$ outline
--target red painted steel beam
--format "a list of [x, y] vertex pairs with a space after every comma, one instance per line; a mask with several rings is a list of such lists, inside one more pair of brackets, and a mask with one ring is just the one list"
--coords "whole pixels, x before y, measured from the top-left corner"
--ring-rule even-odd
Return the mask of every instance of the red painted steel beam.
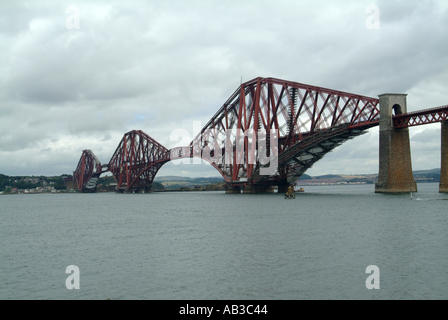
[[448, 120], [448, 106], [444, 106], [435, 108], [422, 110], [417, 111], [399, 115], [393, 117], [393, 124], [394, 128], [403, 128], [427, 124], [440, 122]]

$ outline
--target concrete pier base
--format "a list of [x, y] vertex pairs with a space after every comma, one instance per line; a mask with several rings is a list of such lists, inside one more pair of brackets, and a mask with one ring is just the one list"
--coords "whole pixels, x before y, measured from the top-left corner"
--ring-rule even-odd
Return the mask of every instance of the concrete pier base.
[[274, 190], [273, 186], [268, 186], [256, 185], [246, 184], [246, 185], [243, 190], [243, 193], [246, 194], [252, 194], [269, 193], [273, 193], [274, 191]]
[[153, 193], [152, 189], [150, 186], [149, 188], [133, 189], [123, 189], [115, 190], [115, 193], [134, 194], [137, 193], [145, 194], [143, 193]]
[[226, 187], [226, 189], [225, 193], [228, 194], [240, 194], [241, 192], [245, 194], [251, 194], [270, 193], [274, 193], [274, 188], [273, 186], [253, 185], [249, 183], [243, 186], [240, 185], [236, 186], [229, 183], [228, 183]]
[[239, 186], [232, 186], [231, 184], [227, 184], [225, 193], [228, 194], [240, 194], [241, 192], [241, 187]]
[[442, 193], [448, 193], [448, 122], [442, 122], [441, 125], [441, 174], [439, 188], [439, 192]]
[[393, 129], [392, 114], [394, 110], [396, 115], [407, 112], [406, 98], [406, 94], [385, 94], [379, 96], [380, 100], [380, 139], [379, 162], [379, 171], [378, 182], [375, 186], [375, 193], [392, 193], [417, 192], [417, 185], [414, 179], [412, 169], [409, 133], [409, 128]]

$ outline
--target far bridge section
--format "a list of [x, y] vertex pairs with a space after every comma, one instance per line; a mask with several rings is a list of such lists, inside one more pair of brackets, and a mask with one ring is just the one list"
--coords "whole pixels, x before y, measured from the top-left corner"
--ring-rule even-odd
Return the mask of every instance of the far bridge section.
[[143, 193], [151, 191], [152, 185], [154, 178], [161, 167], [170, 160], [169, 154], [169, 150], [141, 130], [134, 130], [125, 134], [109, 162], [108, 169], [113, 175], [117, 183], [116, 192], [138, 192]]
[[91, 150], [84, 150], [82, 154], [77, 167], [73, 174], [76, 184], [77, 189], [83, 192], [90, 193], [96, 192], [97, 187], [99, 178], [101, 174], [107, 170], [107, 165], [102, 165], [101, 163]]

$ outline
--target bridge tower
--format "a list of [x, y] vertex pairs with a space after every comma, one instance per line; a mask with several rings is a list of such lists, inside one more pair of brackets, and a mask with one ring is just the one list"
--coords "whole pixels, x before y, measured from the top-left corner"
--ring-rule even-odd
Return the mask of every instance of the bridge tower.
[[392, 119], [393, 114], [398, 115], [407, 112], [406, 94], [383, 94], [379, 95], [380, 107], [380, 136], [379, 159], [379, 171], [378, 182], [375, 186], [375, 193], [388, 193], [417, 192], [417, 185], [413, 176], [410, 147], [409, 128], [402, 128], [398, 129], [394, 128]]
[[446, 122], [441, 122], [441, 175], [440, 179], [439, 192], [442, 193], [448, 193], [448, 121], [444, 121]]

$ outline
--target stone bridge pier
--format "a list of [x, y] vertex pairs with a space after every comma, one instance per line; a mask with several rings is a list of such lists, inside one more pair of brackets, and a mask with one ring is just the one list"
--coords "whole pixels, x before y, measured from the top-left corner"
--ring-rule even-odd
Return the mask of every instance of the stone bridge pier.
[[413, 176], [410, 147], [409, 128], [394, 129], [392, 120], [393, 114], [397, 115], [407, 112], [406, 94], [384, 94], [379, 96], [380, 106], [380, 136], [379, 159], [379, 171], [378, 182], [375, 186], [375, 193], [390, 193], [417, 192], [417, 185]]
[[447, 123], [446, 121], [441, 123], [441, 175], [440, 179], [439, 192], [442, 193], [448, 193], [448, 121]]

